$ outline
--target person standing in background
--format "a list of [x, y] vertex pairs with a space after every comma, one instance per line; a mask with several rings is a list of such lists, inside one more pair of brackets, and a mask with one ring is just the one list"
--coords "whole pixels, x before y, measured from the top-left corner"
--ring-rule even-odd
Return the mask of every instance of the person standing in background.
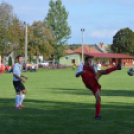
[[115, 62], [113, 62], [113, 66], [115, 66]]
[[0, 64], [0, 75], [3, 75], [5, 69], [3, 64]]
[[101, 65], [99, 61], [98, 60], [96, 67], [97, 71], [100, 70], [101, 70]]
[[[25, 79], [26, 81], [27, 79], [28, 78], [22, 75], [21, 74], [21, 64], [23, 60], [23, 57], [19, 55], [17, 57], [17, 62], [13, 67], [13, 84], [16, 91], [15, 101], [16, 105], [15, 104], [15, 109], [23, 109], [21, 108], [25, 106], [22, 104], [26, 94], [26, 90], [24, 85], [21, 83], [25, 83]], [[22, 93], [20, 96], [20, 92], [22, 91]], [[23, 76], [24, 79], [22, 79]]]

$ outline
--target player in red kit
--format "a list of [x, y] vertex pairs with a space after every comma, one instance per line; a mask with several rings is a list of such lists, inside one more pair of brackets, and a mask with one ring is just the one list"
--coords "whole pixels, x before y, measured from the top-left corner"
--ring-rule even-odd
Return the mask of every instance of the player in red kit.
[[96, 109], [96, 114], [95, 119], [96, 119], [100, 120], [101, 118], [100, 114], [101, 108], [101, 98], [100, 94], [101, 86], [98, 82], [99, 78], [103, 75], [106, 75], [112, 72], [117, 70], [121, 70], [121, 63], [120, 59], [119, 62], [117, 66], [104, 70], [100, 70], [96, 73], [92, 64], [92, 58], [90, 57], [86, 57], [85, 60], [85, 64], [81, 64], [76, 72], [76, 77], [77, 77], [81, 76], [82, 78], [82, 80], [86, 87], [92, 91], [95, 97], [96, 101], [95, 107]]

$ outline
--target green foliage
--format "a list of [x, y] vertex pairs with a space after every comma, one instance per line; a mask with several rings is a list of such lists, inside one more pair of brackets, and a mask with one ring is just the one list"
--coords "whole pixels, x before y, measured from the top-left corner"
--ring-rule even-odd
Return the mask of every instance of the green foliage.
[[127, 28], [123, 29], [121, 29], [121, 30], [117, 32], [113, 38], [113, 43], [111, 47], [112, 51], [116, 53], [124, 53], [132, 55], [134, 55], [134, 33], [131, 29]]
[[11, 66], [12, 66], [12, 60], [11, 55], [8, 60], [8, 65]]
[[63, 55], [65, 49], [64, 45], [66, 44], [68, 39], [70, 38], [71, 30], [69, 26], [68, 27], [68, 23], [67, 21], [69, 13], [66, 10], [64, 5], [63, 7], [61, 0], [57, 0], [57, 1], [50, 0], [49, 5], [50, 7], [49, 12], [45, 20], [45, 21], [50, 29], [54, 32], [54, 34], [55, 42], [51, 45], [54, 47], [54, 51], [52, 55], [55, 60], [56, 57], [56, 59]]
[[32, 59], [32, 63], [36, 63], [36, 59]]
[[41, 63], [41, 59], [39, 57], [39, 63]]
[[69, 49], [74, 50], [82, 46], [81, 44], [70, 44], [69, 47]]
[[[21, 54], [23, 57], [25, 54], [25, 27], [23, 23], [19, 19], [15, 14], [14, 16], [13, 8], [12, 6], [5, 2], [2, 2], [0, 5], [0, 53], [3, 57], [4, 60], [4, 56], [6, 56], [9, 52], [14, 51], [14, 55], [15, 57], [19, 54]], [[28, 55], [30, 58], [34, 58], [32, 57], [35, 56], [43, 55], [46, 59], [51, 57], [52, 54], [54, 50], [51, 44], [53, 44], [54, 39], [53, 36], [53, 32], [49, 29], [47, 27], [45, 22], [41, 21], [34, 21], [32, 25], [28, 25]]]
[[10, 52], [14, 50], [15, 57], [19, 53], [20, 55], [23, 50], [23, 47], [19, 45], [22, 43], [23, 45], [24, 41], [24, 26], [21, 21], [20, 21], [16, 15], [14, 15], [13, 8], [12, 6], [5, 2], [2, 2], [0, 5], [0, 53], [1, 53], [3, 57], [7, 55]]
[[28, 63], [31, 63], [32, 61], [31, 57], [30, 59], [29, 57], [27, 60]]
[[28, 55], [32, 58], [34, 56], [36, 56], [37, 58], [38, 61], [38, 57], [40, 55], [42, 55], [46, 58], [44, 59], [50, 58], [52, 53], [53, 53], [54, 50], [51, 44], [53, 43], [54, 39], [52, 35], [53, 35], [52, 31], [46, 27], [46, 23], [45, 23], [41, 21], [37, 21], [33, 22], [32, 26], [28, 26], [29, 31], [28, 36], [29, 41], [28, 42]]

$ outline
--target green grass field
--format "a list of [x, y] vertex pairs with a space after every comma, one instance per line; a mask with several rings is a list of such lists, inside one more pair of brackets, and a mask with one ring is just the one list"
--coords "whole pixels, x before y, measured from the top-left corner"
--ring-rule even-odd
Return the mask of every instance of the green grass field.
[[25, 108], [18, 110], [14, 109], [15, 103], [14, 97], [15, 95], [15, 91], [12, 84], [12, 74], [5, 74], [4, 76], [0, 76], [0, 134], [133, 134], [134, 132], [134, 77], [131, 77], [126, 74], [127, 69], [123, 69], [122, 71], [117, 71], [109, 75], [101, 77], [100, 82], [102, 86], [101, 97], [102, 95], [102, 108], [101, 112], [102, 120], [100, 121], [94, 119], [95, 113], [95, 101], [94, 97], [90, 91], [86, 89], [80, 78], [75, 78], [74, 76], [75, 72], [70, 69], [65, 70], [39, 70], [38, 72], [34, 72], [22, 73], [29, 78], [25, 85], [27, 90], [27, 94], [24, 102]]

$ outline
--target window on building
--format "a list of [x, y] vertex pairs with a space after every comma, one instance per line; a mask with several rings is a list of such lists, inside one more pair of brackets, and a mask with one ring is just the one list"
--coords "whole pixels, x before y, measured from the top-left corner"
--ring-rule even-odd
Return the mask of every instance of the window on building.
[[68, 60], [68, 57], [65, 57], [66, 60]]

